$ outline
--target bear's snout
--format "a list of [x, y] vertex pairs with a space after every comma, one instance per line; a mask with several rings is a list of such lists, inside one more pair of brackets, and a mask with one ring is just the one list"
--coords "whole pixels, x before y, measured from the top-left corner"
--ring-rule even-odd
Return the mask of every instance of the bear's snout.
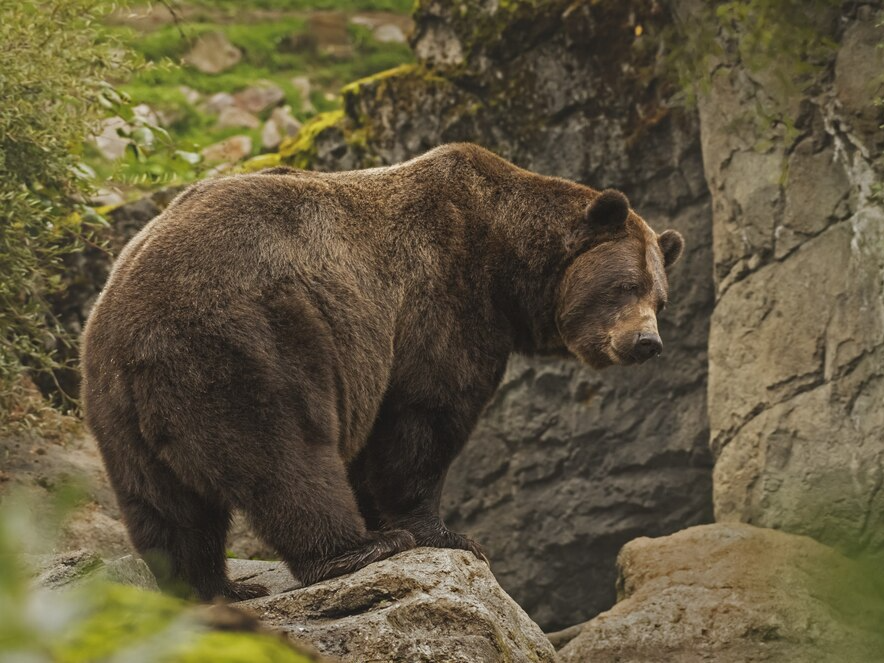
[[660, 337], [657, 333], [647, 332], [641, 332], [636, 335], [632, 353], [637, 362], [643, 362], [654, 356], [661, 354], [663, 349], [662, 341]]

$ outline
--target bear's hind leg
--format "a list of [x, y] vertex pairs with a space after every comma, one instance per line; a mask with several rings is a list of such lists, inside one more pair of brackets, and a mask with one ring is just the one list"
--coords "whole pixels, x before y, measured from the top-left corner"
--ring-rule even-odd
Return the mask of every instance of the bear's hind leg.
[[261, 585], [231, 582], [226, 575], [225, 543], [230, 520], [230, 510], [225, 506], [210, 502], [176, 481], [169, 481], [165, 487], [165, 498], [160, 505], [149, 502], [142, 496], [118, 494], [120, 505], [133, 544], [148, 564], [163, 589], [171, 593], [207, 601], [220, 597], [236, 601], [268, 595], [267, 589]]
[[243, 497], [240, 506], [246, 513], [259, 535], [279, 552], [294, 575], [305, 585], [354, 572], [370, 564], [414, 547], [414, 537], [405, 530], [367, 531], [348, 481], [342, 461], [332, 445], [318, 444], [314, 446], [299, 445], [286, 454], [285, 467], [278, 467], [272, 477], [263, 477], [263, 485]]

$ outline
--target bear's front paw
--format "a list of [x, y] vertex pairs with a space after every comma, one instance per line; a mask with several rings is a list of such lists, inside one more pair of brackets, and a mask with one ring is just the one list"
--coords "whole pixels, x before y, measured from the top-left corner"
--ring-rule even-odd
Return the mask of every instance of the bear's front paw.
[[374, 562], [382, 560], [404, 551], [414, 548], [416, 544], [414, 536], [409, 531], [402, 529], [380, 531], [369, 531], [364, 542], [357, 547], [330, 558], [309, 561], [296, 568], [295, 574], [305, 586], [327, 579], [354, 572]]
[[490, 566], [490, 562], [484, 549], [482, 546], [468, 537], [451, 531], [447, 529], [442, 529], [431, 534], [423, 536], [415, 536], [419, 546], [424, 546], [467, 550]]

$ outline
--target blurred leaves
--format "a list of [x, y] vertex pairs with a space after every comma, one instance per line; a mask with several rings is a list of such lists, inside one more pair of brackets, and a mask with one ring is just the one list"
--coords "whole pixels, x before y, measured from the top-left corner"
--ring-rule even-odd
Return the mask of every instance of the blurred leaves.
[[15, 399], [21, 396], [21, 376], [26, 370], [49, 371], [57, 366], [55, 347], [73, 343], [51, 312], [46, 298], [62, 289], [62, 262], [64, 255], [82, 248], [97, 217], [85, 202], [91, 190], [94, 172], [80, 160], [85, 139], [92, 133], [99, 119], [124, 101], [108, 81], [123, 79], [133, 67], [130, 59], [112, 42], [103, 40], [97, 20], [114, 6], [105, 0], [28, 0], [0, 3], [0, 159], [0, 427], [5, 421]]
[[37, 586], [32, 579], [35, 557], [27, 560], [24, 553], [35, 554], [49, 550], [63, 520], [72, 513], [82, 494], [76, 486], [65, 486], [55, 492], [49, 504], [19, 492], [0, 501], [0, 660], [33, 663], [90, 663], [98, 660], [113, 663], [194, 663], [208, 661], [223, 663], [306, 663], [316, 658], [300, 654], [278, 637], [267, 634], [212, 631], [211, 611], [197, 610], [187, 602], [158, 593], [92, 578], [84, 568], [86, 576], [69, 588], [51, 590]]

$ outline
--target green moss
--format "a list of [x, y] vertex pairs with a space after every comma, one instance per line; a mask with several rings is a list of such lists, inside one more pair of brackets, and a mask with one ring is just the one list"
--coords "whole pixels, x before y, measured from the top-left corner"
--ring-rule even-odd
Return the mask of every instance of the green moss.
[[301, 128], [297, 135], [292, 138], [284, 140], [280, 148], [279, 153], [282, 161], [295, 167], [307, 169], [312, 165], [317, 155], [316, 146], [316, 141], [324, 132], [334, 129], [340, 130], [339, 124], [344, 120], [344, 112], [340, 109], [319, 114]]
[[314, 660], [295, 651], [279, 638], [264, 634], [208, 631], [194, 620], [186, 602], [161, 594], [115, 584], [93, 586], [89, 595], [85, 618], [74, 622], [63, 635], [49, 644], [52, 660], [58, 663], [87, 663], [100, 660], [134, 660], [149, 655], [150, 659], [170, 663], [200, 663], [207, 661], [226, 663], [245, 661], [261, 663], [305, 663]]
[[[281, 156], [277, 153], [270, 153], [256, 156], [249, 159], [242, 164], [241, 171], [247, 173], [255, 172], [267, 168], [278, 166], [281, 162]], [[228, 551], [227, 556], [229, 558], [237, 556], [232, 551]]]

